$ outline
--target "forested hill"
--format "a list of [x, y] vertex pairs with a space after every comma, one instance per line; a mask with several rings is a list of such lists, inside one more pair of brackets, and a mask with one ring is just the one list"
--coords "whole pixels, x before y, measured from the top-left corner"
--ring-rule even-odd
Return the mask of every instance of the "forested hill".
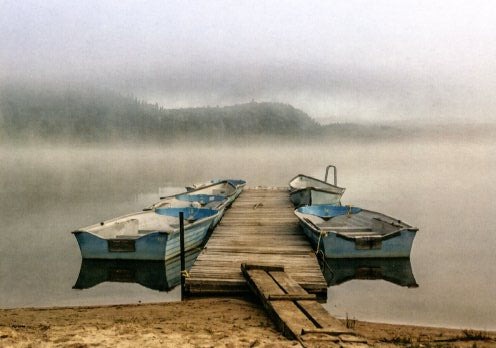
[[203, 138], [235, 138], [241, 136], [262, 135], [280, 135], [287, 136], [302, 135], [321, 131], [321, 126], [305, 113], [288, 105], [276, 103], [251, 103], [222, 107], [210, 107], [175, 109], [167, 109], [126, 96], [107, 91], [83, 89], [61, 90], [50, 89], [46, 90], [9, 86], [0, 89], [0, 127], [3, 139], [41, 138], [48, 140], [59, 140], [74, 139], [91, 142], [100, 142], [110, 140], [139, 140], [164, 141], [188, 137]]

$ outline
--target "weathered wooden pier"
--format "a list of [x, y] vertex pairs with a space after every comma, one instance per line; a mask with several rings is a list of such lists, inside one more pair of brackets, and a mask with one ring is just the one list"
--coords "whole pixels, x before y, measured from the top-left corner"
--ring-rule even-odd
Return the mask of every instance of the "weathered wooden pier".
[[310, 244], [298, 226], [298, 220], [293, 213], [294, 208], [289, 199], [288, 188], [246, 188], [225, 214], [221, 222], [215, 229], [208, 242], [191, 269], [184, 285], [187, 296], [239, 294], [246, 293], [250, 291], [246, 281], [241, 271], [241, 264], [245, 263], [273, 265], [275, 264], [283, 266], [288, 275], [309, 293], [316, 294], [319, 299], [327, 299], [327, 286], [315, 255]]

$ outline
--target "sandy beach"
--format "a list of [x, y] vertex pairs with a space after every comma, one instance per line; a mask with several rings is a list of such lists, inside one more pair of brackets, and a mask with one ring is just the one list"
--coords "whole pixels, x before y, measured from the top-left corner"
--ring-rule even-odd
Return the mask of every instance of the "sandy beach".
[[[6, 309], [0, 310], [0, 347], [117, 347], [159, 347], [299, 347], [300, 343], [287, 339], [279, 333], [260, 305], [252, 298], [203, 298], [174, 303], [85, 307]], [[496, 347], [496, 333], [373, 323], [356, 321], [355, 330], [361, 335], [367, 338], [369, 345], [381, 347], [396, 346], [429, 347]]]

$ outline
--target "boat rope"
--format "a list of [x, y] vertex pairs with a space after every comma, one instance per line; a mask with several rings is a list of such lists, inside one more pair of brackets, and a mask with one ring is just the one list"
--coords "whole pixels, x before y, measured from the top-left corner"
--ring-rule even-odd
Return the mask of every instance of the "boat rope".
[[188, 271], [187, 270], [183, 270], [182, 272], [181, 270], [181, 276], [185, 278], [190, 278], [190, 275]]
[[324, 268], [326, 268], [328, 269], [331, 276], [331, 279], [334, 278], [334, 273], [332, 269], [328, 263], [325, 257], [325, 253], [321, 250], [320, 250], [317, 255], [317, 257], [322, 264], [322, 270], [324, 273]]
[[322, 236], [327, 237], [328, 233], [328, 232], [323, 231], [319, 231], [319, 236], [316, 250], [315, 254], [316, 253], [317, 255], [320, 250], [320, 244], [322, 237]]
[[348, 209], [347, 216], [350, 217], [351, 217], [352, 211], [352, 205], [350, 204], [351, 205], [347, 205]]

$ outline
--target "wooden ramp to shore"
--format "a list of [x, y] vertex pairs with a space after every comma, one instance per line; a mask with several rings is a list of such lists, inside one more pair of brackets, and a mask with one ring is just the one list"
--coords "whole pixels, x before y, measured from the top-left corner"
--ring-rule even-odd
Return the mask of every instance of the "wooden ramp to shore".
[[226, 212], [220, 223], [215, 229], [208, 242], [191, 269], [185, 283], [185, 291], [188, 296], [203, 295], [240, 294], [250, 292], [240, 268], [242, 263], [275, 264], [284, 266], [287, 273], [303, 288], [310, 293], [316, 294], [320, 299], [327, 299], [327, 286], [316, 257], [308, 241], [300, 229], [286, 188], [273, 189], [266, 188], [245, 189]]
[[250, 264], [242, 264], [241, 269], [253, 293], [259, 298], [280, 331], [287, 337], [291, 339], [297, 339], [305, 347], [367, 347], [367, 341], [345, 327], [341, 322], [330, 315], [317, 301], [315, 294], [309, 294], [294, 280], [284, 271], [284, 267], [275, 265], [269, 266]]

